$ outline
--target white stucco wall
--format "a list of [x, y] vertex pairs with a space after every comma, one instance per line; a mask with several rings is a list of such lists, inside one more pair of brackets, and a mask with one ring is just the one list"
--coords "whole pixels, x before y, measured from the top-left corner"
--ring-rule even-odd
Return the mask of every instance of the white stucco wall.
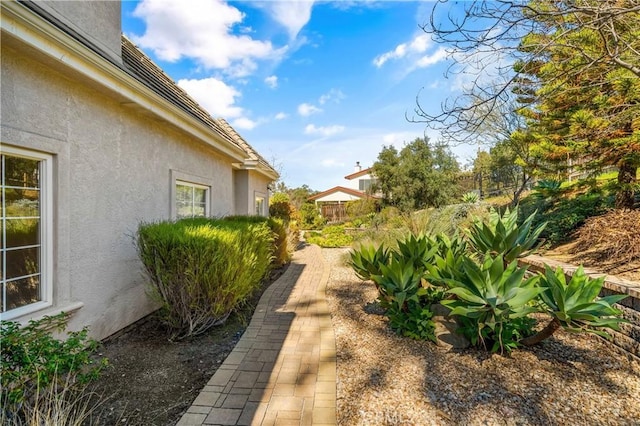
[[52, 313], [78, 302], [85, 304], [73, 315], [70, 325], [74, 330], [89, 324], [93, 337], [103, 338], [149, 313], [154, 307], [146, 295], [141, 265], [138, 260], [132, 238], [140, 221], [151, 221], [169, 218], [171, 213], [172, 171], [199, 177], [215, 184], [211, 198], [211, 213], [218, 216], [234, 213], [231, 161], [162, 121], [121, 104], [117, 100], [22, 55], [12, 48], [3, 45], [1, 56], [1, 143], [45, 152], [54, 155], [54, 248], [54, 308], [45, 313]]
[[48, 1], [38, 1], [37, 5], [48, 13], [88, 39], [92, 43], [98, 47], [116, 61], [121, 62], [121, 6], [120, 1], [101, 0], [81, 1], [58, 0]]
[[234, 202], [235, 208], [235, 214], [241, 215], [250, 214], [252, 215], [256, 213], [256, 205], [255, 201], [257, 196], [264, 198], [265, 205], [263, 214], [268, 216], [268, 205], [269, 197], [268, 186], [271, 181], [268, 178], [253, 170], [235, 170], [233, 176], [235, 192], [235, 198]]
[[348, 184], [346, 186], [351, 189], [358, 190], [359, 190], [359, 181], [362, 180], [368, 180], [372, 179], [370, 174], [366, 174], [350, 180], [346, 180]]
[[256, 204], [255, 206], [256, 197], [260, 197], [264, 198], [264, 208], [263, 215], [268, 216], [269, 196], [268, 186], [271, 181], [263, 175], [255, 171], [250, 171], [249, 176], [249, 188], [250, 200], [249, 205], [251, 208], [250, 213], [255, 215], [256, 209]]

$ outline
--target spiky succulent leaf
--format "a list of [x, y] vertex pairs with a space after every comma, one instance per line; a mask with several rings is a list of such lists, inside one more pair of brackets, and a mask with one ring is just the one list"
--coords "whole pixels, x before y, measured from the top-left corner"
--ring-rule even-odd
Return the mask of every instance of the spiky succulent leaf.
[[604, 332], [592, 328], [605, 328], [618, 329], [619, 323], [627, 321], [620, 317], [621, 311], [612, 305], [624, 299], [626, 295], [607, 296], [600, 299], [596, 298], [603, 286], [604, 278], [591, 279], [584, 271], [582, 267], [578, 267], [568, 283], [564, 272], [559, 266], [554, 272], [547, 264], [544, 273], [541, 277], [541, 286], [545, 289], [540, 297], [546, 306], [548, 313], [556, 318], [564, 328], [570, 331], [584, 331], [609, 336]]
[[492, 210], [488, 222], [475, 221], [468, 232], [469, 241], [472, 247], [477, 253], [482, 254], [489, 253], [493, 255], [501, 254], [506, 262], [510, 262], [529, 253], [535, 249], [539, 237], [546, 225], [546, 223], [541, 224], [532, 230], [532, 225], [536, 212], [525, 219], [521, 225], [517, 224], [518, 211], [517, 207], [512, 210], [507, 209], [503, 216]]

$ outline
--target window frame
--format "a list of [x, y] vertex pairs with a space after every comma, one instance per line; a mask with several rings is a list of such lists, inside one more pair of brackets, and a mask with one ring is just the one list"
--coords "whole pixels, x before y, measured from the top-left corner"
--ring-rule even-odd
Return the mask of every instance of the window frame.
[[[12, 320], [43, 309], [53, 306], [53, 231], [54, 225], [53, 218], [53, 163], [54, 159], [53, 155], [21, 148], [9, 146], [2, 144], [0, 152], [5, 155], [24, 158], [39, 161], [40, 173], [40, 197], [39, 201], [40, 225], [40, 301], [0, 313], [0, 320]], [[6, 276], [6, 251], [3, 255], [4, 280], [0, 279], [2, 296], [0, 298], [0, 312], [4, 307], [6, 296], [5, 290]], [[1, 216], [2, 225], [0, 238], [6, 239], [5, 228], [5, 216]], [[6, 212], [5, 207], [3, 204], [3, 212]], [[2, 202], [6, 203], [4, 197]]]
[[[254, 195], [254, 213], [258, 216], [266, 216], [265, 210], [266, 198], [263, 193], [257, 193], [257, 191]], [[260, 205], [260, 211], [257, 210]]]
[[179, 184], [204, 189], [206, 194], [205, 201], [205, 217], [211, 217], [213, 209], [212, 202], [212, 194], [213, 182], [209, 179], [175, 170], [171, 170], [170, 173], [170, 198], [170, 218], [177, 221], [179, 218], [177, 212], [177, 185]]

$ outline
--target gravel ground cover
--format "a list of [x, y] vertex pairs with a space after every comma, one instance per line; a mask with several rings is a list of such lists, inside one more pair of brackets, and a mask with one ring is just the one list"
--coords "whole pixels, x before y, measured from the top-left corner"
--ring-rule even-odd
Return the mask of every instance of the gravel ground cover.
[[640, 425], [640, 361], [610, 346], [606, 341], [590, 335], [576, 335], [560, 331], [537, 347], [516, 350], [509, 356], [492, 355], [473, 348], [457, 352], [449, 352], [429, 342], [415, 341], [397, 335], [388, 328], [387, 321], [371, 304], [378, 296], [374, 284], [361, 282], [346, 264], [346, 249], [323, 249], [323, 255], [331, 266], [331, 274], [327, 289], [327, 296], [337, 340], [337, 415], [339, 425]]

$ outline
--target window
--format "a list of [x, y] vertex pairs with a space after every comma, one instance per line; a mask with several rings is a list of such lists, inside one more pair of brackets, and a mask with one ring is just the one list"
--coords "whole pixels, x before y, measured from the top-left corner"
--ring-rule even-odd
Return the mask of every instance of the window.
[[0, 210], [1, 230], [0, 267], [2, 271], [1, 282], [1, 310], [4, 319], [10, 319], [51, 305], [52, 295], [51, 277], [52, 273], [52, 252], [51, 247], [52, 207], [50, 187], [52, 183], [52, 156], [36, 153], [21, 149], [3, 146], [0, 161], [0, 180], [1, 202]]
[[264, 210], [265, 198], [261, 196], [256, 196], [255, 199], [255, 214], [261, 216], [265, 215], [264, 214]]
[[368, 191], [371, 187], [371, 186], [376, 184], [377, 183], [376, 179], [360, 179], [359, 182], [359, 190], [363, 192], [364, 192]]
[[183, 181], [176, 181], [176, 215], [177, 219], [195, 217], [206, 217], [209, 213], [208, 207], [209, 193], [209, 188], [210, 187]]

